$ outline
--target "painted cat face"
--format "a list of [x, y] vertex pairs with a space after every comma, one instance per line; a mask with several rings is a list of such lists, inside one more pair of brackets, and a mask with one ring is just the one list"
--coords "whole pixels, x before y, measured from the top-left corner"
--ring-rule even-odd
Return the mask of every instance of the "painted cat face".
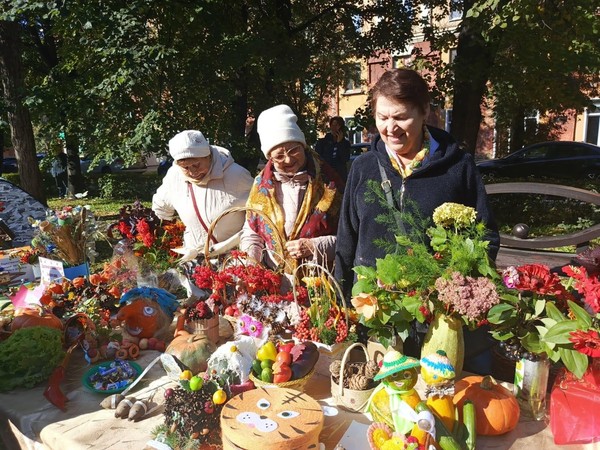
[[225, 436], [236, 445], [245, 448], [258, 448], [266, 442], [294, 442], [293, 448], [312, 449], [318, 449], [318, 436], [323, 425], [323, 413], [319, 404], [313, 399], [305, 394], [295, 390], [280, 388], [259, 388], [241, 394], [231, 399], [224, 407], [221, 414], [221, 427]]

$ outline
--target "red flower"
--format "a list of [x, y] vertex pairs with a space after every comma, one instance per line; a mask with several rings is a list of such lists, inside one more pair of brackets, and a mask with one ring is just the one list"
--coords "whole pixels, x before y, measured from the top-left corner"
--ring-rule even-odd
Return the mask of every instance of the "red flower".
[[133, 238], [133, 235], [131, 231], [131, 227], [125, 222], [122, 221], [118, 223], [118, 229], [122, 236], [129, 239]]
[[518, 267], [519, 279], [514, 288], [525, 291], [530, 291], [542, 295], [553, 295], [560, 299], [570, 298], [568, 294], [562, 285], [559, 277], [556, 273], [551, 273], [547, 266], [539, 264], [532, 264]]
[[569, 340], [573, 343], [573, 348], [583, 354], [593, 357], [600, 357], [600, 336], [598, 332], [594, 330], [589, 330], [586, 332], [582, 331], [578, 331], [570, 332]]
[[594, 313], [600, 313], [600, 280], [596, 277], [590, 277], [587, 272], [586, 268], [582, 267], [566, 266], [561, 269], [567, 274], [575, 280], [574, 287], [580, 294], [584, 296], [584, 301]]

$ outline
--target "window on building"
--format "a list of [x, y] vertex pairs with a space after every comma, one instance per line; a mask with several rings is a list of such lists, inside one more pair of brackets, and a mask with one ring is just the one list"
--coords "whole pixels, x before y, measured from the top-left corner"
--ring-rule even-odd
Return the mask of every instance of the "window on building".
[[355, 130], [356, 124], [354, 117], [345, 117], [344, 119], [346, 126], [347, 130], [347, 138], [351, 144], [359, 143], [363, 141], [362, 136], [362, 131]]
[[449, 62], [451, 65], [454, 61], [457, 55], [457, 48], [451, 48], [449, 51]]
[[351, 72], [348, 77], [345, 88], [346, 93], [357, 92], [361, 92], [361, 67], [359, 63], [356, 63], [352, 68]]
[[538, 129], [539, 117], [539, 111], [535, 110], [526, 112], [524, 119], [524, 131], [526, 135], [533, 136], [537, 133]]
[[585, 119], [585, 142], [590, 143], [596, 145], [600, 145], [600, 100], [595, 100], [593, 106], [589, 108], [586, 112]]
[[462, 19], [463, 13], [463, 0], [450, 0], [450, 11], [449, 20], [453, 21]]
[[450, 132], [452, 121], [452, 116], [453, 110], [451, 109], [446, 109], [444, 112], [444, 127], [445, 131]]

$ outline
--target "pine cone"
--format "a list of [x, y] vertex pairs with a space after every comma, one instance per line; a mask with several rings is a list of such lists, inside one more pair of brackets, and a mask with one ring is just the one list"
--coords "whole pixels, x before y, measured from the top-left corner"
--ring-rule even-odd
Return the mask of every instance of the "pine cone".
[[349, 381], [349, 388], [355, 390], [367, 390], [369, 386], [370, 381], [366, 376], [362, 375], [356, 375], [352, 377], [351, 377]]
[[352, 362], [354, 363], [347, 364], [347, 365], [350, 375], [364, 375], [364, 363], [360, 362]]
[[341, 362], [340, 360], [336, 360], [331, 363], [329, 368], [331, 375], [335, 378], [339, 378], [341, 367]]
[[364, 375], [368, 378], [373, 379], [378, 372], [379, 372], [379, 368], [376, 362], [371, 360], [372, 361], [368, 361], [365, 365]]

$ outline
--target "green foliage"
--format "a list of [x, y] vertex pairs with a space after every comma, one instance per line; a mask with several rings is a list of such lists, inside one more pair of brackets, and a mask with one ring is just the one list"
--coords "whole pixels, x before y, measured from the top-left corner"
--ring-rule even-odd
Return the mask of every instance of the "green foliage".
[[0, 392], [9, 391], [17, 387], [32, 387], [48, 378], [54, 369], [61, 361], [64, 355], [62, 347], [62, 331], [53, 328], [37, 326], [17, 330], [5, 341], [0, 343]]
[[99, 194], [101, 198], [110, 199], [116, 199], [129, 200], [136, 199], [150, 201], [152, 196], [160, 185], [161, 181], [156, 174], [147, 174], [139, 176], [131, 176], [131, 174], [121, 173], [115, 174], [105, 174], [98, 178], [98, 184]]
[[[87, 0], [76, 2], [25, 2], [9, 1], [1, 13], [4, 20], [18, 20], [23, 29], [28, 85], [27, 101], [38, 129], [38, 141], [51, 141], [62, 132], [89, 155], [100, 155], [108, 160], [120, 155], [127, 164], [150, 152], [166, 154], [167, 140], [179, 130], [193, 128], [200, 129], [212, 142], [232, 148], [235, 156], [243, 159], [253, 151], [243, 144], [246, 118], [249, 111], [255, 115], [276, 103], [289, 103], [297, 113], [309, 141], [315, 141], [317, 126], [325, 122], [328, 106], [327, 98], [349, 78], [357, 58], [369, 56], [374, 50], [400, 48], [411, 36], [410, 12], [392, 0], [385, 0], [376, 4], [313, 0], [291, 4], [272, 0], [230, 1], [225, 8], [223, 2], [209, 1], [194, 5], [171, 0], [159, 3], [142, 0], [103, 3]], [[371, 22], [377, 16], [378, 22], [362, 29], [357, 25]]]

